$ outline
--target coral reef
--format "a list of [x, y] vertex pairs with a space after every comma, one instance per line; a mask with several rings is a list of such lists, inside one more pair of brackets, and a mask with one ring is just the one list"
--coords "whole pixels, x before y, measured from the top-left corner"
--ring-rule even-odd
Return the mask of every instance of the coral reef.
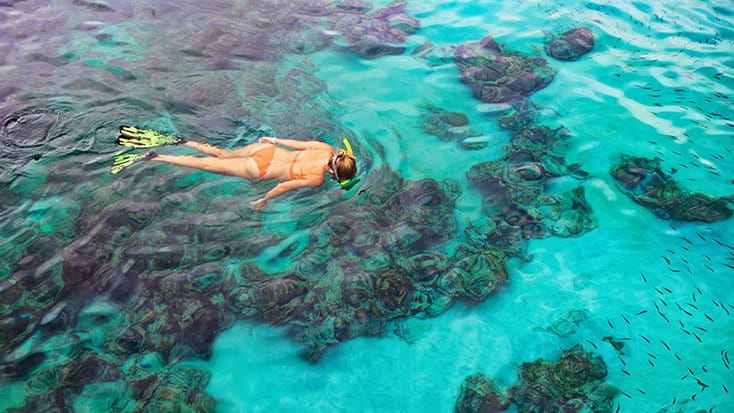
[[576, 412], [582, 411], [611, 412], [613, 407], [612, 401], [619, 392], [616, 388], [602, 381], [607, 374], [607, 366], [599, 355], [595, 357], [581, 346], [577, 345], [569, 349], [563, 351], [560, 358], [557, 362], [551, 362], [541, 359], [531, 362], [522, 364], [520, 368], [520, 380], [511, 390], [511, 399], [517, 406], [518, 412], [548, 412], [553, 411]]
[[578, 412], [582, 411], [611, 412], [613, 407], [612, 401], [620, 391], [602, 380], [607, 376], [607, 366], [600, 356], [595, 357], [581, 346], [577, 345], [562, 352], [560, 359], [556, 363], [542, 359], [524, 363], [520, 367], [519, 380], [509, 391], [509, 399], [504, 395], [505, 391], [490, 379], [480, 373], [465, 378], [456, 406], [456, 412], [499, 412], [509, 408], [510, 402], [515, 404], [518, 412]]
[[595, 44], [593, 32], [590, 29], [583, 27], [568, 30], [559, 36], [555, 36], [551, 37], [545, 46], [545, 51], [547, 55], [559, 60], [577, 60], [582, 56], [586, 54], [592, 50]]
[[727, 205], [734, 202], [734, 197], [723, 197], [713, 198], [701, 193], [691, 193], [678, 185], [671, 177], [662, 170], [661, 159], [657, 158], [652, 159], [622, 155], [620, 163], [611, 168], [610, 173], [617, 181], [622, 192], [631, 198], [637, 203], [649, 209], [660, 218], [687, 221], [716, 222], [725, 220], [731, 217], [733, 210]]
[[434, 105], [426, 104], [420, 106], [421, 116], [421, 122], [420, 127], [428, 134], [438, 137], [441, 141], [448, 142], [456, 142], [461, 147], [465, 149], [474, 150], [482, 149], [487, 146], [487, 142], [473, 139], [482, 136], [468, 126], [469, 120], [465, 114], [456, 112], [450, 112]]
[[[386, 55], [402, 54], [405, 50], [403, 44], [406, 36], [415, 33], [420, 27], [419, 20], [405, 12], [406, 1], [395, 1], [390, 5], [371, 13], [366, 13], [366, 8], [359, 2], [350, 6], [344, 3], [339, 4], [336, 8], [350, 12], [337, 15], [329, 24], [330, 28], [340, 33], [342, 39], [345, 43], [344, 48], [364, 58], [375, 58]], [[336, 41], [337, 46], [342, 41]]]
[[505, 389], [503, 389], [482, 373], [478, 373], [465, 378], [462, 384], [460, 394], [457, 400], [455, 408], [455, 413], [494, 413], [503, 411], [509, 408], [510, 402]]
[[504, 103], [522, 99], [547, 86], [554, 78], [555, 72], [543, 58], [528, 58], [519, 53], [509, 51], [502, 47], [490, 36], [479, 41], [460, 45], [454, 50], [455, 62], [461, 74], [462, 82], [468, 85], [478, 99], [487, 103]]

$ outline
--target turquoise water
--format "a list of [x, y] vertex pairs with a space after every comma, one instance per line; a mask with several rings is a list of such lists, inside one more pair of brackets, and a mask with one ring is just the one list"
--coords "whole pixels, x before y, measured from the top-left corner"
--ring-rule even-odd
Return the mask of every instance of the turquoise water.
[[[304, 411], [451, 411], [465, 377], [480, 371], [510, 387], [517, 379], [520, 364], [540, 358], [552, 360], [577, 343], [603, 357], [608, 369], [607, 382], [624, 391], [612, 401], [623, 411], [733, 411], [734, 383], [722, 352], [734, 352], [733, 308], [734, 223], [731, 219], [714, 223], [663, 220], [622, 193], [609, 172], [623, 154], [662, 159], [663, 168], [684, 188], [714, 196], [732, 195], [734, 10], [728, 2], [662, 2], [409, 1], [405, 11], [419, 20], [420, 29], [401, 40], [405, 52], [370, 58], [346, 51], [330, 20], [339, 2], [329, 2], [325, 12], [306, 14], [300, 3], [207, 1], [195, 6], [163, 1], [149, 3], [26, 2], [5, 5], [0, 9], [2, 117], [0, 188], [3, 373], [0, 394], [2, 408], [72, 407], [80, 411], [136, 410], [139, 400], [129, 383], [143, 377], [127, 366], [118, 376], [106, 370], [87, 383], [67, 367], [89, 353], [125, 367], [140, 355], [166, 354], [149, 369], [162, 378], [175, 366], [190, 366], [210, 377], [194, 387], [214, 398], [217, 412]], [[512, 134], [498, 127], [497, 115], [506, 106], [478, 101], [461, 79], [454, 62], [432, 65], [415, 52], [427, 42], [447, 46], [477, 41], [489, 34], [515, 52], [546, 59], [557, 72], [551, 83], [530, 97], [539, 106], [537, 122], [570, 130], [565, 164], [581, 163], [587, 179], [558, 176], [543, 186], [546, 194], [559, 194], [582, 185], [598, 226], [576, 237], [533, 239], [527, 243], [527, 259], [508, 259], [509, 283], [479, 303], [459, 299], [441, 315], [394, 319], [377, 337], [355, 337], [328, 348], [316, 363], [306, 360], [291, 328], [236, 314], [218, 315], [214, 337], [197, 346], [202, 333], [181, 328], [172, 345], [166, 332], [149, 333], [141, 349], [123, 352], [115, 349], [117, 332], [149, 315], [162, 325], [192, 318], [203, 298], [168, 286], [211, 272], [231, 278], [243, 262], [255, 262], [271, 274], [290, 271], [309, 250], [311, 232], [340, 206], [359, 198], [359, 189], [345, 194], [332, 187], [286, 195], [255, 216], [246, 205], [271, 185], [163, 166], [144, 165], [114, 179], [108, 173], [118, 125], [130, 123], [164, 130], [225, 147], [239, 147], [266, 133], [302, 139], [350, 136], [366, 175], [386, 165], [408, 180], [432, 179], [454, 183], [459, 192], [450, 214], [457, 228], [446, 243], [433, 242], [427, 251], [448, 254], [462, 239], [468, 222], [481, 226], [487, 219], [480, 192], [465, 178], [470, 165], [501, 158]], [[464, 114], [486, 148], [471, 151], [421, 129], [422, 107], [428, 104]], [[595, 48], [576, 62], [549, 59], [542, 50], [546, 37], [582, 25], [595, 33]], [[34, 406], [23, 399], [55, 388], [40, 373], [61, 365], [64, 401], [47, 397]], [[96, 248], [92, 272], [63, 269], [88, 243]], [[17, 378], [8, 373], [13, 361], [38, 352], [47, 357]], [[135, 226], [114, 224], [119, 209], [139, 220]], [[39, 318], [37, 328], [14, 328], [30, 313]], [[621, 355], [602, 338], [608, 335], [626, 343]], [[574, 322], [548, 331], [573, 311], [583, 315]], [[374, 176], [359, 188], [371, 191], [384, 183]], [[403, 322], [412, 333], [407, 340], [393, 332]], [[131, 298], [114, 299], [128, 284]], [[13, 296], [13, 285], [23, 285], [25, 293]], [[689, 371], [710, 387], [701, 390]], [[214, 304], [225, 299], [207, 291]], [[68, 344], [73, 336], [85, 351]], [[373, 11], [390, 3], [373, 1]], [[655, 313], [657, 304], [670, 321]], [[676, 302], [692, 313], [677, 311]]]

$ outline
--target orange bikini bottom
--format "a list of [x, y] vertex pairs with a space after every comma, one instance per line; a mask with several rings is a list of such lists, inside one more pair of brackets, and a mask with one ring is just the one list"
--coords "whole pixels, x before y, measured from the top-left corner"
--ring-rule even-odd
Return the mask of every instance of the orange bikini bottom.
[[264, 177], [271, 162], [277, 147], [273, 145], [262, 148], [254, 153], [249, 157], [254, 160], [257, 166], [260, 173], [260, 178]]

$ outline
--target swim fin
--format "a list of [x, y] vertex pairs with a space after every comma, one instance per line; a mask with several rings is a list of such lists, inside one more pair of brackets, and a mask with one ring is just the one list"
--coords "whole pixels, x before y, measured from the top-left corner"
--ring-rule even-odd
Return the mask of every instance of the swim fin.
[[117, 139], [118, 144], [134, 148], [149, 148], [170, 145], [179, 145], [185, 143], [186, 139], [176, 136], [163, 134], [154, 130], [144, 129], [128, 126], [120, 126], [120, 134]]
[[159, 155], [154, 152], [148, 152], [146, 153], [127, 153], [116, 156], [113, 162], [113, 165], [110, 171], [110, 173], [114, 175], [119, 173], [126, 168], [140, 161], [149, 160], [154, 158]]

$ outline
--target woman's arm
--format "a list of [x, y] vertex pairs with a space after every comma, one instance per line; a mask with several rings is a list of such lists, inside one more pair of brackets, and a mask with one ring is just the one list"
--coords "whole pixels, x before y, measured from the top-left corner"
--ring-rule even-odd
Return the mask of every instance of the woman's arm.
[[264, 197], [249, 203], [254, 212], [259, 212], [266, 206], [267, 201], [289, 191], [304, 187], [317, 187], [324, 183], [324, 177], [315, 175], [304, 178], [287, 181], [280, 183], [266, 193]]
[[260, 143], [266, 143], [277, 144], [300, 150], [311, 149], [318, 149], [322, 150], [333, 151], [333, 147], [330, 145], [323, 142], [317, 141], [304, 141], [289, 139], [285, 139], [273, 137], [261, 137], [259, 140]]

